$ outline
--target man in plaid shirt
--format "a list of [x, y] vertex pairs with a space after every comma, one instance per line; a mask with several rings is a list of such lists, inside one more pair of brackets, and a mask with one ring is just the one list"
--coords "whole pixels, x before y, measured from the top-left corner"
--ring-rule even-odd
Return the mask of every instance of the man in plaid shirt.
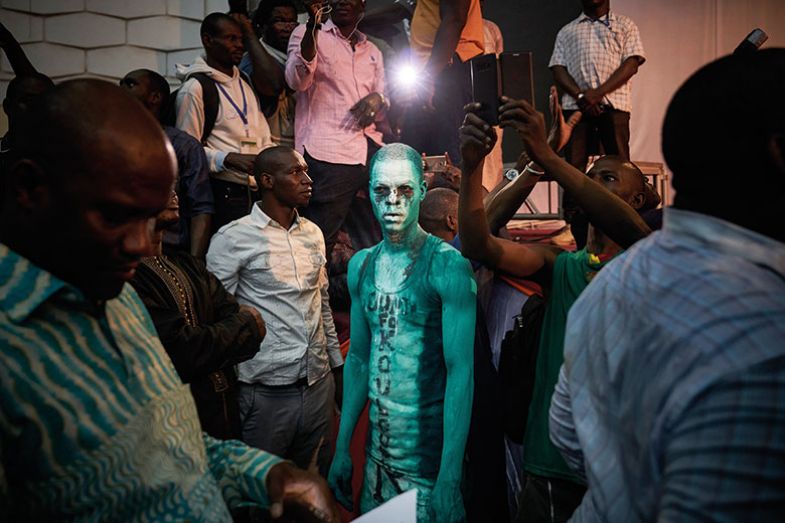
[[[563, 95], [562, 104], [567, 118], [578, 109], [585, 115], [574, 130], [567, 152], [568, 161], [577, 168], [585, 172], [591, 144], [601, 142], [605, 154], [617, 155], [629, 160], [629, 122], [631, 107], [631, 77], [636, 74], [645, 57], [638, 28], [631, 19], [610, 11], [609, 0], [582, 0], [583, 10], [580, 16], [562, 28], [558, 33], [549, 66], [553, 73], [555, 81]], [[579, 248], [585, 244], [586, 219], [571, 220], [574, 205], [568, 197], [565, 207], [568, 220], [572, 222], [573, 230]]]

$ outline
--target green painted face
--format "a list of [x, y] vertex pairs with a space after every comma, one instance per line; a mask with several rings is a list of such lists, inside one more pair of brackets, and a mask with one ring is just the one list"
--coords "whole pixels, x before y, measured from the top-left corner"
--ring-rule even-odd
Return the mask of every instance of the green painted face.
[[372, 202], [374, 213], [381, 226], [383, 233], [388, 234], [397, 234], [417, 226], [419, 215], [420, 203], [424, 197], [426, 188], [425, 183], [419, 175], [418, 167], [410, 159], [396, 158], [390, 158], [375, 162], [371, 176], [370, 186]]

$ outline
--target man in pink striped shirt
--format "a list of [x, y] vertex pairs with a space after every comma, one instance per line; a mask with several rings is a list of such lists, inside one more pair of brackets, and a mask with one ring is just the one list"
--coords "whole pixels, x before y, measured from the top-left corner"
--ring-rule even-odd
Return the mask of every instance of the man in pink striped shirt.
[[364, 12], [364, 0], [330, 0], [331, 18], [322, 24], [322, 15], [328, 3], [308, 2], [310, 18], [307, 24], [298, 26], [293, 32], [289, 41], [285, 78], [290, 87], [296, 91], [295, 148], [304, 155], [309, 167], [309, 175], [313, 180], [313, 198], [303, 214], [318, 225], [324, 233], [328, 260], [340, 228], [347, 216], [357, 190], [368, 185], [367, 165], [370, 158], [384, 142], [374, 123], [381, 118], [389, 105], [384, 95], [385, 83], [382, 53], [356, 28]]

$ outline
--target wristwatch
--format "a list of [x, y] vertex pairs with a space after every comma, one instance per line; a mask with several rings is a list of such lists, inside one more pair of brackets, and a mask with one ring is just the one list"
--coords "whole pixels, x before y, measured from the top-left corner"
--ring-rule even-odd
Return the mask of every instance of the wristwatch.
[[504, 177], [508, 180], [512, 182], [513, 181], [520, 175], [520, 172], [516, 169], [514, 168], [510, 168], [512, 169], [508, 169], [504, 174]]

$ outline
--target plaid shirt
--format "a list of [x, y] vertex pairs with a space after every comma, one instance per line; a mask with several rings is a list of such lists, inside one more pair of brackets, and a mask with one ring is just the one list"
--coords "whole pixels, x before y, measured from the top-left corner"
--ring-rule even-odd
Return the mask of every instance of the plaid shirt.
[[[627, 17], [610, 12], [605, 16], [594, 21], [584, 13], [561, 29], [557, 36], [549, 67], [564, 66], [582, 91], [592, 88], [597, 88], [611, 76], [628, 57], [636, 56], [645, 62], [645, 57], [639, 31], [634, 22]], [[631, 112], [631, 85], [629, 81], [621, 87], [605, 97], [604, 101], [615, 109], [627, 112]], [[562, 103], [564, 110], [578, 110], [576, 100], [569, 95], [563, 94]]]
[[570, 466], [587, 479], [588, 491], [571, 521], [781, 521], [785, 510], [785, 283], [785, 244], [713, 217], [669, 208], [665, 215], [664, 229], [643, 240], [603, 269], [575, 303], [569, 315], [564, 348], [565, 363], [551, 404], [550, 436]]

